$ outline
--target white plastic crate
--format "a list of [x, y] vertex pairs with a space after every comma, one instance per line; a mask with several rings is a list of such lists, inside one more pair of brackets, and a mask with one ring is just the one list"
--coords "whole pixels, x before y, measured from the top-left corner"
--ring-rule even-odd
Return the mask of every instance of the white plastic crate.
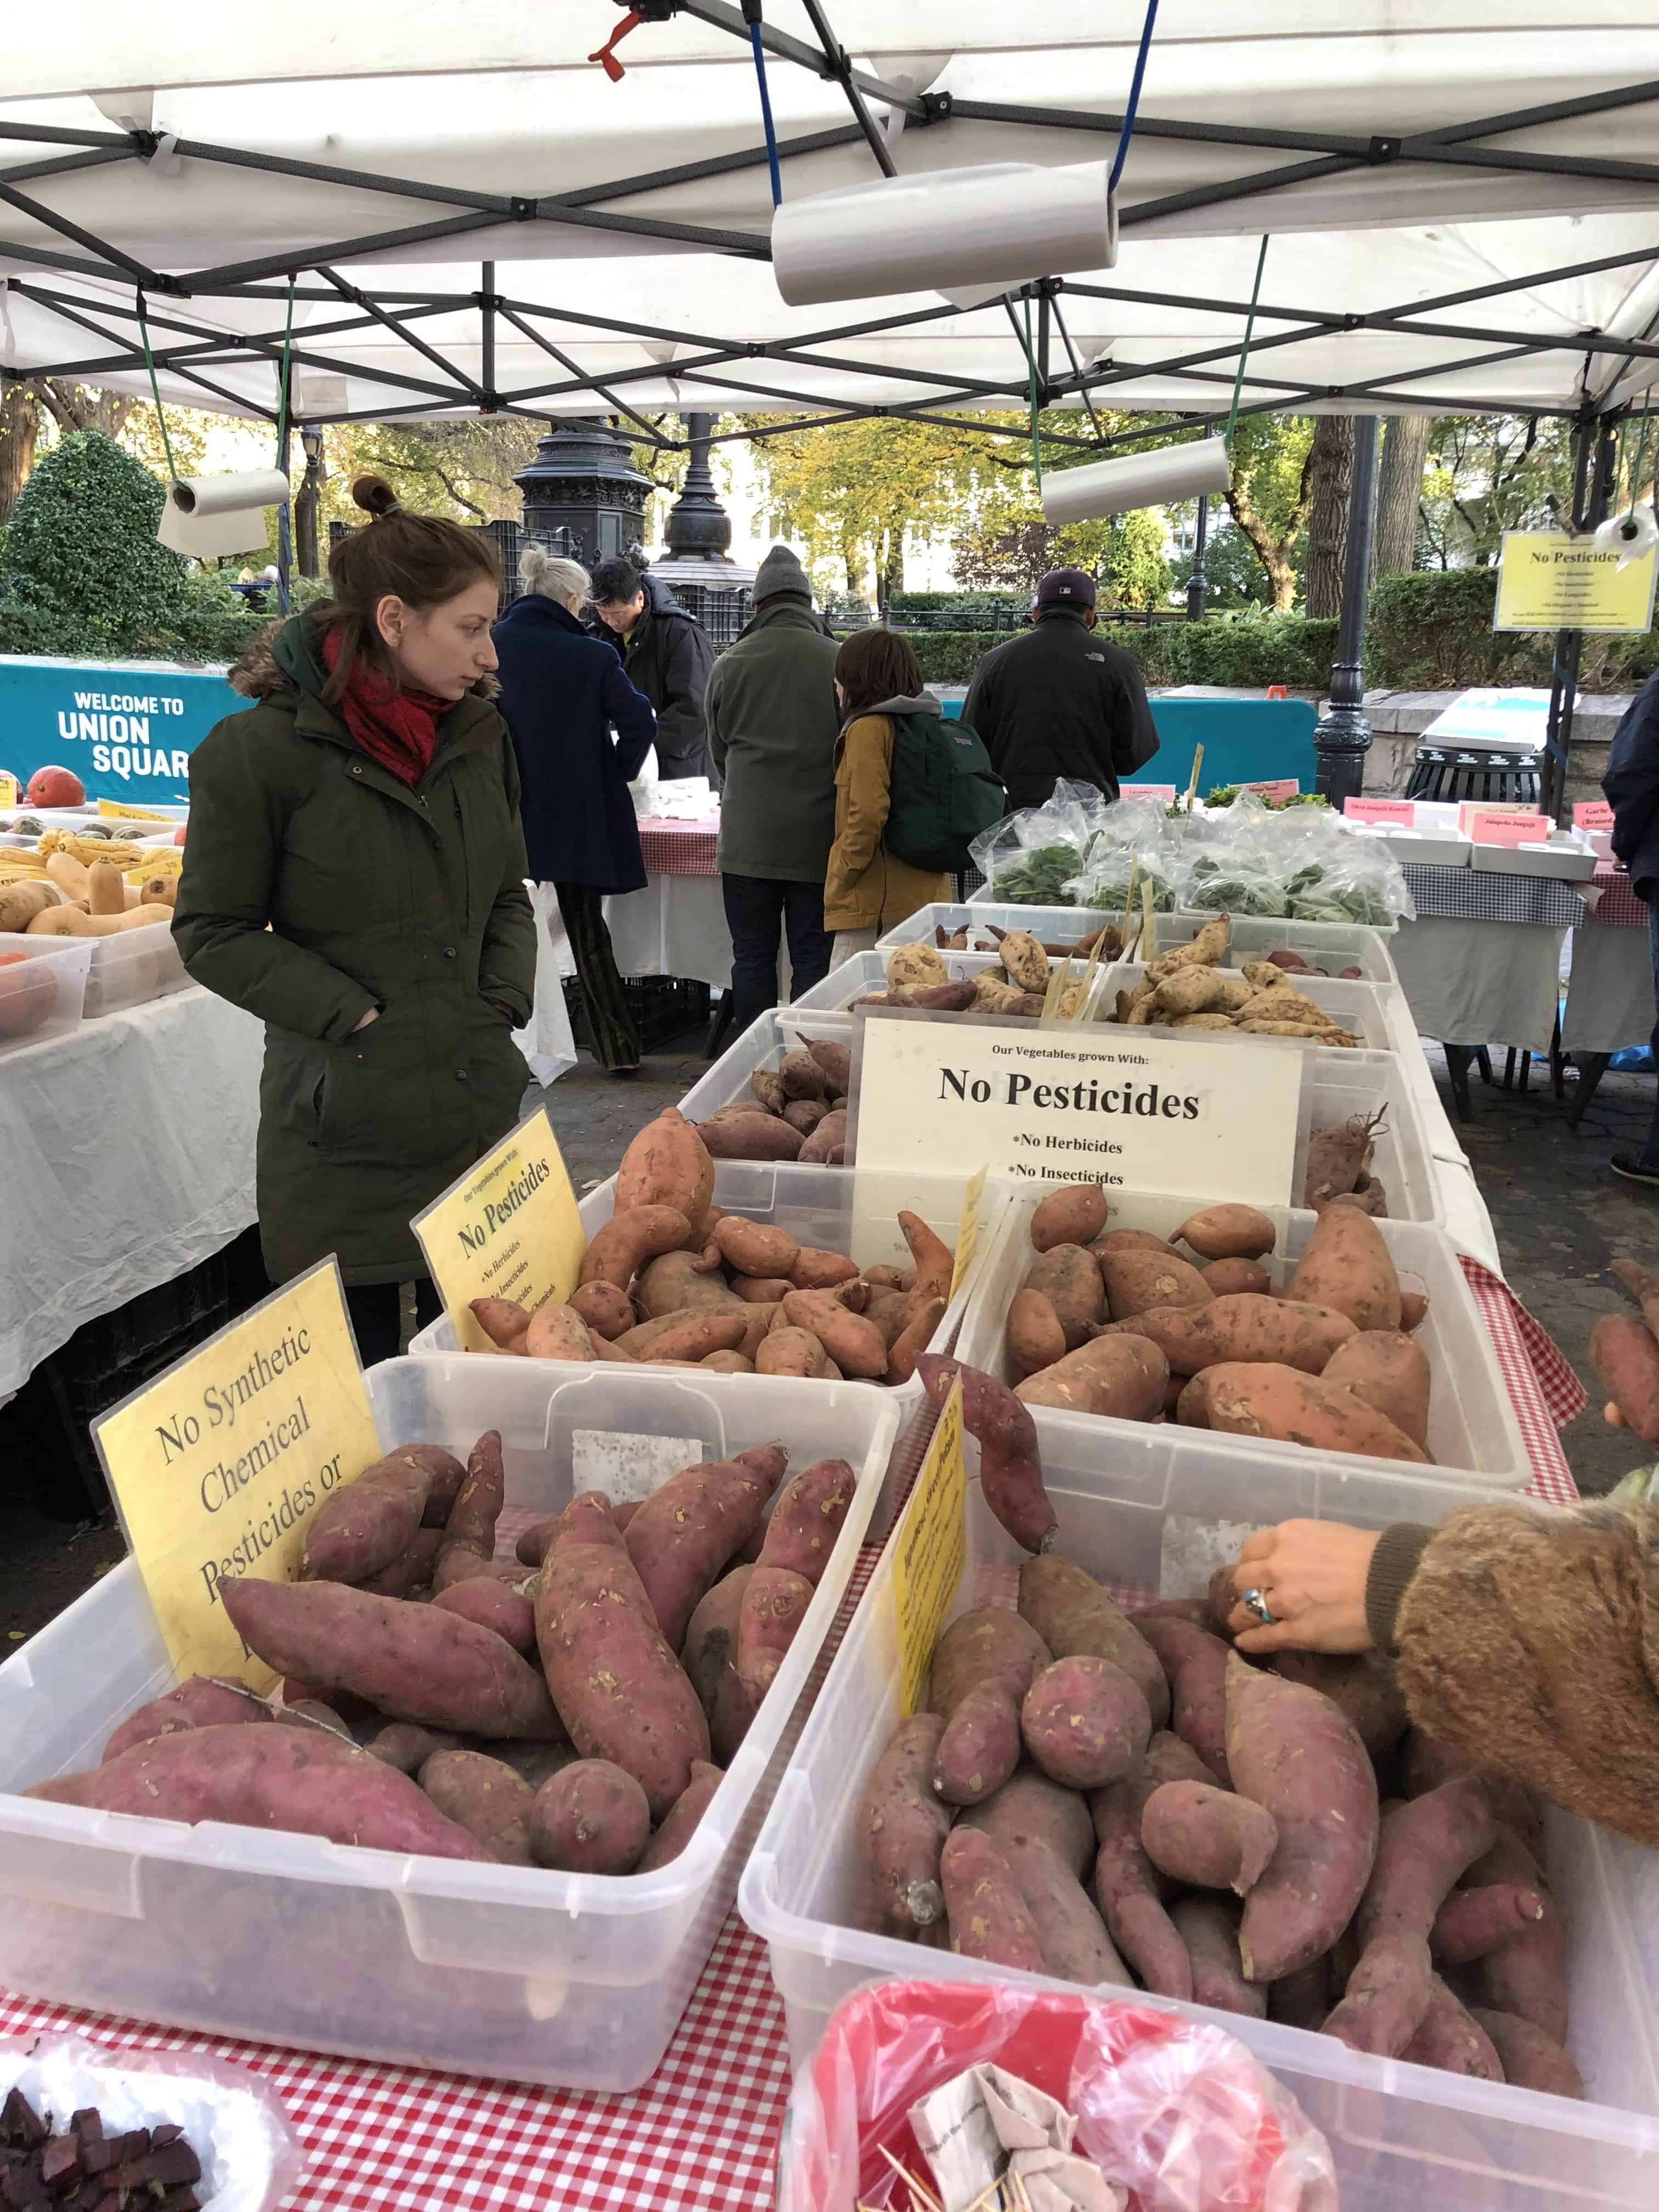
[[1108, 926], [1121, 927], [1122, 913], [1074, 908], [1041, 908], [1003, 904], [976, 893], [967, 903], [931, 903], [878, 938], [875, 950], [884, 953], [912, 942], [934, 943], [936, 928], [944, 927], [948, 936], [966, 927], [975, 939], [982, 940], [976, 949], [994, 950], [995, 939], [990, 935], [990, 926], [1006, 931], [1026, 930], [1044, 943], [1072, 945]]
[[[1312, 968], [1323, 968], [1332, 978], [1340, 980], [1340, 969], [1351, 965], [1360, 967], [1364, 982], [1395, 985], [1399, 981], [1386, 934], [1370, 927], [1306, 922], [1241, 915], [1231, 918], [1230, 950], [1220, 964], [1235, 969], [1279, 950], [1294, 951]], [[1159, 954], [1190, 942], [1205, 923], [1217, 917], [1189, 911], [1155, 916], [1157, 947]]]
[[93, 948], [83, 1012], [88, 1018], [115, 1012], [188, 988], [190, 981], [171, 933], [171, 908], [155, 909], [163, 918], [155, 926], [88, 940]]
[[[831, 1014], [845, 1011], [854, 1021], [862, 1019], [862, 1011], [854, 1009], [853, 1001], [867, 993], [885, 991], [887, 953], [874, 951], [855, 955], [829, 972], [825, 978], [795, 1002], [795, 1010], [805, 1014]], [[940, 951], [939, 956], [950, 981], [971, 981], [988, 970], [1001, 967], [997, 953]], [[1090, 985], [1090, 1004], [1097, 1003], [1111, 963], [1103, 958], [1096, 966]], [[1070, 980], [1081, 982], [1088, 969], [1086, 955], [1073, 960]], [[1050, 958], [1051, 976], [1063, 964], [1058, 958]]]
[[[1438, 1228], [1385, 1219], [1377, 1223], [1404, 1285], [1428, 1294], [1429, 1313], [1414, 1334], [1429, 1359], [1431, 1381], [1427, 1447], [1437, 1472], [1447, 1482], [1523, 1490], [1534, 1474], [1489, 1334], [1481, 1322], [1452, 1245]], [[1036, 1257], [1030, 1243], [1029, 1222], [1041, 1193], [1018, 1195], [1002, 1214], [994, 1249], [975, 1281], [956, 1346], [957, 1358], [1012, 1383], [1018, 1379], [1007, 1364], [1004, 1339], [1007, 1309]], [[1274, 1440], [1216, 1435], [1216, 1448], [1237, 1455], [1236, 1482], [1242, 1494], [1252, 1497], [1261, 1467], [1308, 1455], [1382, 1476], [1408, 1465], [1347, 1454], [1311, 1454]], [[1142, 1228], [1164, 1236], [1212, 1198], [1112, 1192], [1109, 1228]], [[1045, 1449], [1051, 1433], [1096, 1439], [1096, 1449], [1115, 1449], [1122, 1437], [1143, 1433], [1144, 1424], [1035, 1406]], [[1263, 1206], [1278, 1230], [1275, 1253], [1263, 1261], [1278, 1287], [1286, 1284], [1317, 1223], [1312, 1212]]]
[[76, 1029], [82, 1020], [92, 947], [99, 940], [0, 933], [0, 1053], [39, 1043]]
[[745, 1030], [740, 1033], [678, 1103], [678, 1109], [690, 1121], [707, 1118], [719, 1107], [750, 1094], [750, 1076], [757, 1068], [776, 1068], [784, 1056], [808, 1038], [822, 1038], [856, 1046], [856, 1023], [850, 1015], [787, 1007], [765, 1012]]
[[[1298, 973], [1287, 979], [1371, 1052], [1390, 1050], [1391, 1036], [1386, 1012], [1379, 994], [1401, 987], [1308, 975]], [[1137, 961], [1115, 963], [1106, 972], [1094, 999], [1094, 1018], [1103, 1021], [1114, 1012], [1118, 993], [1133, 994], [1146, 972], [1144, 965]], [[1250, 1040], [1318, 1054], [1346, 1053], [1354, 1048], [1322, 1045], [1314, 1038], [1265, 1036]], [[1192, 1036], [1213, 1043], [1221, 1032], [1172, 1030], [1166, 1024], [1155, 1022], [1148, 1026], [1150, 1034], [1179, 1038]]]
[[[200, 2031], [410, 2065], [612, 2093], [637, 2087], [655, 2070], [732, 1901], [738, 1874], [793, 1741], [794, 1712], [850, 1579], [900, 1426], [897, 1404], [857, 1384], [811, 1389], [781, 1378], [556, 1368], [550, 1364], [458, 1358], [386, 1363], [368, 1376], [381, 1445], [434, 1440], [463, 1455], [486, 1426], [502, 1431], [508, 1515], [556, 1513], [569, 1500], [572, 1431], [613, 1430], [698, 1438], [710, 1459], [775, 1439], [787, 1443], [794, 1472], [824, 1456], [846, 1456], [859, 1472], [854, 1500], [805, 1620], [747, 1739], [684, 1855], [643, 1876], [595, 1877], [359, 1850], [289, 1832], [143, 1820], [0, 1795], [0, 1983], [15, 1991]], [[173, 1678], [137, 1569], [127, 1560], [0, 1668], [0, 1793], [93, 1764], [112, 1729]]]
[[[1139, 2002], [1206, 2018], [1241, 2039], [1295, 2097], [1332, 2145], [1345, 2212], [1645, 2212], [1659, 2203], [1659, 2053], [1653, 1992], [1659, 1988], [1659, 1855], [1638, 1850], [1567, 1814], [1548, 1820], [1546, 1863], [1568, 1928], [1572, 2016], [1569, 2043], [1588, 2083], [1584, 2105], [1357, 2054], [1328, 2037], [1148, 1996]], [[792, 2061], [798, 2069], [812, 2053], [832, 2007], [861, 1983], [905, 1976], [986, 1983], [1026, 1978], [884, 1934], [864, 1863], [859, 1808], [869, 1775], [899, 1715], [890, 1553], [877, 1570], [819, 1694], [742, 1879], [738, 1901], [744, 1920], [768, 1944], [773, 1979], [784, 2002]], [[1115, 1441], [1109, 1462], [1074, 1438], [1044, 1437], [1044, 1466], [1064, 1553], [1115, 1589], [1192, 1596], [1193, 1588], [1159, 1590], [1161, 1534], [1169, 1514], [1211, 1523], [1240, 1518], [1236, 1468], [1203, 1433], [1157, 1426]], [[1378, 1529], [1401, 1519], [1435, 1524], [1470, 1499], [1468, 1491], [1406, 1472], [1387, 1481], [1301, 1454], [1265, 1463], [1253, 1480], [1247, 1516], [1257, 1522], [1321, 1516]], [[969, 1443], [968, 1559], [955, 1609], [1008, 1595], [1022, 1553], [985, 1510]]]

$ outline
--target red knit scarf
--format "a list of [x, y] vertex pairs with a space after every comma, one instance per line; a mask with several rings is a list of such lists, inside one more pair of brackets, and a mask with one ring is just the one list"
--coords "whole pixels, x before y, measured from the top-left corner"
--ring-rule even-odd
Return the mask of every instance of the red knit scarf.
[[[397, 688], [358, 655], [337, 706], [356, 742], [365, 753], [413, 788], [430, 766], [435, 748], [437, 722], [453, 703], [420, 690]], [[331, 675], [337, 666], [343, 644], [340, 629], [331, 626], [323, 638], [323, 658]]]

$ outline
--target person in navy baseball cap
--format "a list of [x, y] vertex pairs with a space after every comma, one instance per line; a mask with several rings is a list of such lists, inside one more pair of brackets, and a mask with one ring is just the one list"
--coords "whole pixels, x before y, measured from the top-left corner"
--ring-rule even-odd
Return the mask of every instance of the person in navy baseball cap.
[[1097, 629], [1097, 586], [1082, 569], [1062, 567], [1042, 576], [1032, 602], [1032, 629], [994, 648], [978, 663], [962, 717], [980, 735], [1012, 811], [1046, 804], [1059, 777], [1095, 786], [1109, 800], [1116, 799], [1121, 778], [1146, 764], [1159, 746], [1139, 668], [1130, 653], [1105, 641]]

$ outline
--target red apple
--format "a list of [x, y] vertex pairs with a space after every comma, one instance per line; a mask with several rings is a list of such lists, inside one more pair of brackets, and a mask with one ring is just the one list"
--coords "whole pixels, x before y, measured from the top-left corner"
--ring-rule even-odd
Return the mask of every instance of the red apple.
[[25, 790], [25, 800], [29, 806], [60, 809], [79, 806], [84, 804], [86, 795], [82, 783], [72, 772], [60, 766], [48, 765], [36, 769], [30, 778]]

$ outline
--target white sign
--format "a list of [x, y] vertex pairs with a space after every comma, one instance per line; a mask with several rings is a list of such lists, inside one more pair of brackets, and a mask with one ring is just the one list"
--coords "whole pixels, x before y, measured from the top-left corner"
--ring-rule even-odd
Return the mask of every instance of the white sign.
[[856, 1156], [859, 1176], [936, 1174], [988, 1164], [991, 1176], [1025, 1182], [1095, 1180], [1105, 1188], [1216, 1196], [1265, 1205], [1290, 1203], [1304, 1054], [1261, 1039], [1152, 1039], [1097, 1024], [1062, 1027], [872, 1014], [866, 1018], [856, 1085]]

